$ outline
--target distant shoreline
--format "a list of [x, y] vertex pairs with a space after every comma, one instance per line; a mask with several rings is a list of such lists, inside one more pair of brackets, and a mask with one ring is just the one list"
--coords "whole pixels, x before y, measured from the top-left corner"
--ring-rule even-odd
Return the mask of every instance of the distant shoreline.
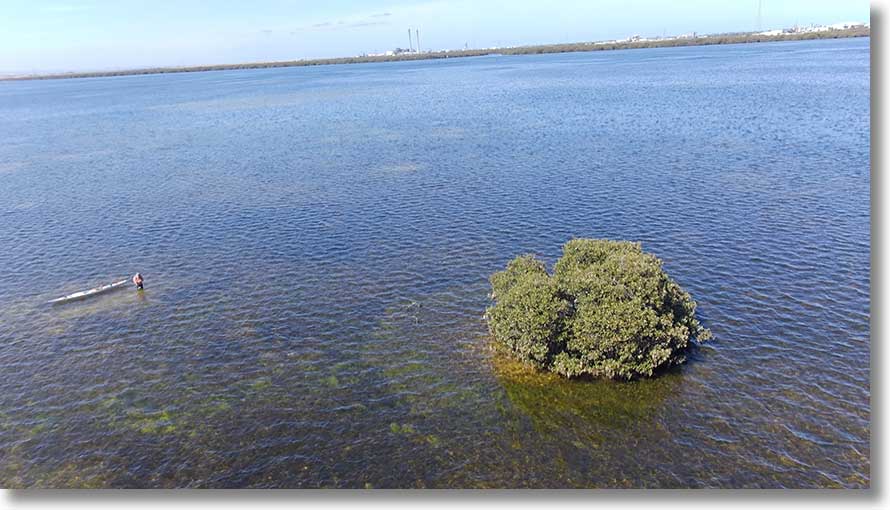
[[160, 67], [125, 70], [59, 73], [0, 77], [0, 81], [14, 81], [105, 77], [250, 69], [387, 62], [426, 60], [494, 55], [519, 55], [603, 51], [630, 49], [733, 44], [824, 39], [832, 39], [870, 36], [870, 27], [858, 27], [848, 29], [817, 32], [770, 35], [751, 33], [700, 36], [692, 38], [677, 38], [634, 41], [569, 43], [514, 47], [414, 53], [384, 56], [363, 56], [322, 59], [177, 67]]

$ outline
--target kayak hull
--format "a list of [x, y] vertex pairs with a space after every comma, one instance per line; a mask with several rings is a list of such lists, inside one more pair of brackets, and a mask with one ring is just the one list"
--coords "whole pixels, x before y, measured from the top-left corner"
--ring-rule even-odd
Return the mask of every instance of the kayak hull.
[[84, 291], [82, 291], [48, 301], [48, 304], [58, 304], [83, 299], [110, 291], [128, 284], [128, 280], [121, 280], [112, 283], [97, 287]]

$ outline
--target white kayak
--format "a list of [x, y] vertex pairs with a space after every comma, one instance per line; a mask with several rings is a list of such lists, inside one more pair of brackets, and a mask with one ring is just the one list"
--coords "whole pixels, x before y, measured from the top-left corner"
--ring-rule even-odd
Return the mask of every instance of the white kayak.
[[77, 292], [66, 296], [48, 301], [49, 304], [55, 304], [84, 298], [105, 292], [125, 285], [130, 281], [126, 279], [84, 291]]

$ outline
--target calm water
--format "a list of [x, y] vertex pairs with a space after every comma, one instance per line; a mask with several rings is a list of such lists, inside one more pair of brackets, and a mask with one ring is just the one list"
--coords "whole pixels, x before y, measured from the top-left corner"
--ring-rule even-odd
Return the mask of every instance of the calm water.
[[[870, 274], [869, 39], [726, 46], [32, 82], [0, 83], [0, 485], [8, 487], [862, 487], [870, 485]], [[572, 236], [639, 240], [698, 301], [701, 319], [716, 337], [685, 366], [654, 380], [631, 383], [567, 382], [527, 371], [491, 351], [481, 316], [488, 302], [487, 276], [518, 254], [533, 251], [552, 263]], [[144, 295], [125, 290], [62, 306], [45, 306], [46, 300], [138, 272], [147, 277]]]

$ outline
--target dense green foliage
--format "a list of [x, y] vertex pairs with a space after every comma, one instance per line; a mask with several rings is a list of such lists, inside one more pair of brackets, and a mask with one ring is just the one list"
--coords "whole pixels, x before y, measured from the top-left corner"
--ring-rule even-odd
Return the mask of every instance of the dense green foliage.
[[695, 318], [695, 301], [663, 271], [661, 261], [653, 255], [643, 252], [640, 244], [624, 241], [574, 239], [563, 246], [563, 255], [556, 263], [553, 275], [548, 274], [545, 265], [532, 255], [522, 255], [510, 262], [505, 270], [491, 275], [492, 297], [496, 302], [485, 314], [493, 337], [520, 358], [568, 377], [585, 375], [618, 379], [629, 379], [652, 375], [659, 369], [684, 362], [687, 349], [694, 340], [704, 341], [711, 335]]

